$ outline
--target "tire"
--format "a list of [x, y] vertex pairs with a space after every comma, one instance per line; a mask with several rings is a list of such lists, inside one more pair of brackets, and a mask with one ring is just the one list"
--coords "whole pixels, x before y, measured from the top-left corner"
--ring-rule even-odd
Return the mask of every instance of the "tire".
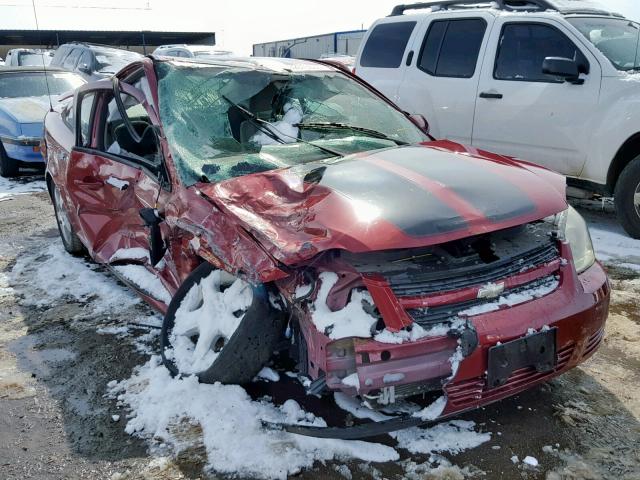
[[[252, 380], [272, 355], [284, 331], [284, 315], [270, 306], [267, 289], [262, 285], [257, 287], [243, 282], [220, 270], [216, 270], [210, 263], [203, 263], [193, 271], [176, 292], [170, 303], [162, 325], [161, 338], [161, 355], [164, 364], [173, 376], [194, 375], [203, 383], [246, 384]], [[205, 303], [202, 291], [215, 283], [216, 274], [233, 282], [233, 288], [240, 284], [242, 289], [251, 288], [252, 299], [240, 315], [233, 314], [240, 319], [230, 338], [212, 337], [206, 353], [211, 358], [218, 352], [214, 359], [196, 365], [187, 363], [188, 368], [184, 368], [185, 349], [182, 350], [182, 362], [177, 359], [177, 348], [171, 343], [182, 341], [184, 346], [188, 338], [194, 348], [194, 362], [199, 362], [195, 349], [201, 335], [192, 333], [175, 333], [176, 316], [184, 300], [189, 296], [188, 302], [193, 302], [196, 297], [198, 306], [191, 310], [181, 310], [187, 314], [197, 312], [202, 314]], [[219, 317], [209, 319], [214, 323]], [[193, 292], [200, 292], [200, 297], [196, 296]], [[181, 316], [179, 321], [183, 322], [185, 317]], [[214, 295], [224, 295], [218, 292]], [[186, 303], [184, 308], [190, 308]], [[205, 315], [208, 323], [209, 318]]]
[[640, 156], [638, 156], [625, 167], [617, 181], [614, 194], [617, 218], [627, 233], [633, 238], [640, 239]]
[[14, 159], [9, 158], [3, 146], [0, 142], [0, 176], [7, 178], [9, 178], [17, 176], [19, 172], [19, 168], [17, 163]]
[[67, 252], [75, 256], [83, 254], [85, 250], [84, 246], [76, 234], [72, 224], [69, 220], [68, 214], [64, 206], [59, 190], [51, 180], [51, 196], [54, 207], [54, 210], [60, 236], [64, 247]]

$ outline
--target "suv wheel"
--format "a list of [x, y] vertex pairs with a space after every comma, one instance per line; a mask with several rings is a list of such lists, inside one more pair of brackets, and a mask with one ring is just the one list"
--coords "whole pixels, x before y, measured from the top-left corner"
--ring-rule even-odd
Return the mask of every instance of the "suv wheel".
[[161, 334], [161, 355], [164, 363], [172, 375], [194, 375], [203, 383], [245, 384], [251, 381], [269, 359], [283, 334], [284, 328], [284, 315], [270, 306], [267, 289], [263, 285], [254, 286], [222, 270], [215, 269], [210, 263], [203, 263], [190, 274], [174, 295], [164, 318]]
[[17, 163], [15, 161], [8, 157], [6, 153], [2, 144], [0, 142], [0, 176], [7, 178], [14, 177], [18, 174], [19, 170]]
[[615, 197], [615, 203], [617, 216], [623, 227], [630, 236], [636, 239], [640, 239], [640, 156], [638, 156], [627, 165], [621, 174], [617, 182], [614, 193]]
[[76, 234], [70, 221], [62, 200], [59, 190], [53, 182], [51, 181], [52, 198], [54, 207], [55, 215], [59, 231], [65, 250], [72, 255], [81, 255], [84, 251], [84, 247], [80, 240]]

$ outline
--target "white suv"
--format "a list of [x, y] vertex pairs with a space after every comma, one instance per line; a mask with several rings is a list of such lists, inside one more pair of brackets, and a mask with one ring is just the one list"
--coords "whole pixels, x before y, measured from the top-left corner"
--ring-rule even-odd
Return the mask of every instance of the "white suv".
[[[493, 2], [464, 0], [442, 0], [395, 7], [391, 16], [378, 20], [368, 31], [357, 58], [356, 73], [390, 98], [407, 112], [423, 114], [429, 121], [432, 135], [534, 162], [567, 175], [570, 195], [614, 194], [618, 218], [631, 237], [640, 238], [640, 43], [640, 24], [581, 0], [498, 0]], [[418, 10], [413, 14], [404, 14], [409, 10]]]

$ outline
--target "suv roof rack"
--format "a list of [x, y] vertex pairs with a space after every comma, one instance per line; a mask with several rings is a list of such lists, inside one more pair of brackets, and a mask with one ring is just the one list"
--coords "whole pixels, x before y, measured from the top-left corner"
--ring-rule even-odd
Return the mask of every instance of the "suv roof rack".
[[408, 10], [432, 9], [445, 10], [451, 8], [449, 7], [462, 9], [469, 8], [485, 8], [490, 7], [506, 11], [516, 12], [539, 11], [551, 10], [566, 14], [573, 13], [580, 13], [622, 17], [622, 15], [598, 8], [587, 0], [565, 0], [558, 2], [551, 0], [433, 0], [419, 3], [397, 5], [393, 9], [390, 16], [397, 16], [402, 15]]

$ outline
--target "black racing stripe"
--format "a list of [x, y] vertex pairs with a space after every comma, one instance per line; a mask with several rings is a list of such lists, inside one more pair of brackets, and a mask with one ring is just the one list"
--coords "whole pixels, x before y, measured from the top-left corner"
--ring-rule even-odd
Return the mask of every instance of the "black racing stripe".
[[376, 166], [368, 162], [356, 159], [314, 169], [306, 175], [305, 180], [314, 182], [340, 193], [349, 198], [367, 203], [380, 209], [382, 218], [396, 226], [409, 236], [420, 237], [452, 232], [467, 227], [466, 221], [459, 214], [428, 191], [398, 175]]
[[381, 157], [388, 161], [392, 162], [442, 184], [478, 210], [491, 221], [496, 222], [508, 220], [536, 211], [536, 206], [527, 195], [503, 177], [480, 165], [472, 162], [460, 155], [421, 147], [408, 147], [385, 151]]

